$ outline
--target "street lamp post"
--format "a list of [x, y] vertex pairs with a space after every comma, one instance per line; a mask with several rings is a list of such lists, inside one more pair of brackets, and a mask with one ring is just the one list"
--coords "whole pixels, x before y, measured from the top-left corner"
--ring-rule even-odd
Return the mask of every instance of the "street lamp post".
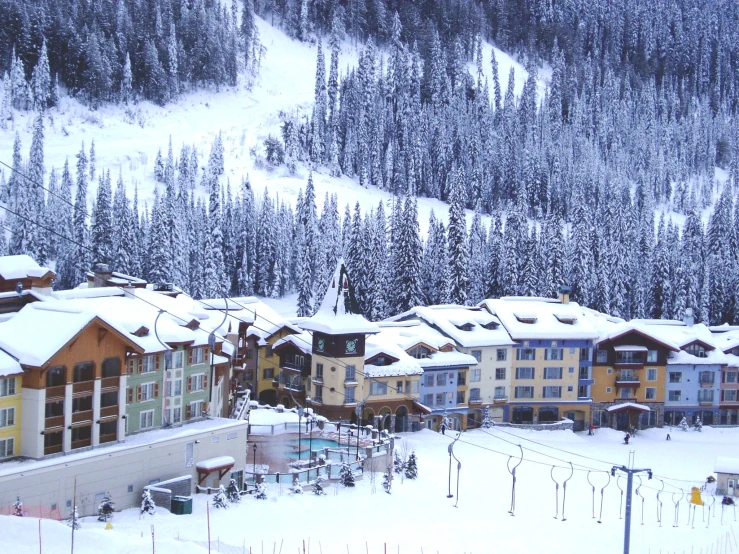
[[310, 425], [309, 432], [309, 463], [312, 463], [312, 436], [313, 418], [311, 408], [310, 409], [311, 403], [311, 398], [307, 396], [306, 401], [308, 406], [309, 420]]
[[298, 429], [299, 433], [298, 452], [299, 460], [301, 460], [302, 445], [301, 441], [301, 437], [302, 419], [304, 411], [302, 407], [300, 405], [298, 408], [299, 423], [299, 427]]
[[257, 480], [257, 476], [256, 459], [257, 445], [255, 442], [253, 445], [253, 468], [254, 482], [256, 486]]
[[359, 461], [359, 447], [360, 431], [360, 427], [362, 410], [361, 405], [356, 405], [355, 411], [357, 418], [357, 439], [356, 456], [356, 460]]

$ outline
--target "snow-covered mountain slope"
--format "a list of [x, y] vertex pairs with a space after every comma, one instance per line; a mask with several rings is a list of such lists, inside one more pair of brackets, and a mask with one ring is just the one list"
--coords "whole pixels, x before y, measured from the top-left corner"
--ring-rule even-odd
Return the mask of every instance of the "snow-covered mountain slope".
[[[93, 139], [95, 144], [97, 170], [110, 169], [114, 183], [120, 170], [131, 195], [134, 183], [138, 186], [141, 205], [153, 196], [154, 187], [158, 186], [154, 178], [154, 162], [158, 149], [165, 157], [170, 135], [176, 158], [183, 144], [195, 145], [203, 169], [215, 136], [221, 131], [224, 148], [225, 176], [236, 191], [243, 176], [248, 174], [258, 195], [267, 187], [271, 196], [293, 203], [307, 179], [307, 167], [299, 166], [296, 175], [289, 175], [283, 166], [273, 171], [256, 169], [249, 149], [260, 146], [268, 135], [280, 136], [279, 111], [297, 110], [309, 114], [313, 102], [317, 45], [295, 41], [259, 17], [257, 23], [262, 43], [266, 49], [260, 73], [250, 91], [243, 79], [237, 87], [218, 90], [202, 90], [185, 94], [175, 103], [161, 107], [145, 101], [131, 106], [106, 105], [94, 112], [73, 98], [63, 96], [59, 107], [49, 111], [45, 124], [45, 162], [47, 173], [53, 167], [60, 169], [68, 157], [72, 168], [83, 140], [88, 150]], [[390, 204], [391, 196], [382, 190], [361, 188], [354, 178], [332, 178], [319, 167], [314, 179], [319, 212], [326, 192], [338, 194], [338, 204], [342, 213], [345, 205], [360, 202], [363, 210], [375, 206], [381, 200]], [[34, 112], [15, 112], [7, 130], [0, 130], [0, 160], [11, 165], [14, 134], [20, 134], [24, 161], [30, 148]], [[519, 95], [528, 76], [522, 65], [505, 53], [496, 49], [501, 89], [506, 90], [511, 67], [515, 73], [515, 93]], [[432, 209], [445, 220], [448, 206], [439, 200], [419, 199], [419, 222], [424, 230]], [[363, 47], [344, 42], [339, 68], [342, 75], [357, 64], [358, 51]], [[483, 71], [491, 83], [490, 45], [485, 45]], [[543, 96], [548, 70], [540, 72], [539, 93]], [[474, 74], [477, 70], [470, 64], [470, 72]], [[88, 193], [90, 201], [95, 197]]]

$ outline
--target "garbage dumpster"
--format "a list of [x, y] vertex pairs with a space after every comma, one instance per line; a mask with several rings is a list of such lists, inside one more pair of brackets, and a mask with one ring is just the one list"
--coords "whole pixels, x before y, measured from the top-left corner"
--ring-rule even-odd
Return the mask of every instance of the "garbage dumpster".
[[177, 515], [181, 515], [192, 514], [192, 497], [180, 496], [173, 496], [171, 503], [171, 513]]

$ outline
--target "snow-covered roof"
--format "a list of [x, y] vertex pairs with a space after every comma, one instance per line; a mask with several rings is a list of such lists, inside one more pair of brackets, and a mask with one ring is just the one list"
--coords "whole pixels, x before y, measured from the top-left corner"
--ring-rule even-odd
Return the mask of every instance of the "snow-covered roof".
[[715, 462], [714, 467], [714, 471], [718, 473], [739, 474], [739, 458], [727, 457], [718, 457]]
[[[228, 333], [224, 327], [231, 325], [232, 332], [236, 331], [240, 322], [248, 323], [247, 337], [255, 337], [258, 343], [263, 346], [267, 344], [267, 340], [282, 329], [286, 329], [293, 333], [298, 333], [302, 330], [297, 326], [292, 324], [280, 315], [268, 305], [255, 297], [237, 297], [228, 299], [228, 322], [219, 328], [221, 333]], [[223, 317], [223, 311], [227, 303], [222, 299], [210, 299], [200, 301], [202, 306], [206, 309], [206, 316], [217, 319], [219, 324]]]
[[316, 314], [301, 323], [302, 329], [329, 334], [370, 334], [379, 332], [378, 326], [374, 323], [370, 322], [360, 314], [354, 312], [352, 307], [350, 282], [347, 277], [343, 259], [340, 259], [334, 272], [326, 293]]
[[648, 347], [641, 345], [618, 345], [613, 348], [617, 352], [648, 352]]
[[40, 266], [34, 259], [27, 255], [14, 255], [10, 256], [4, 256], [0, 257], [0, 278], [7, 280], [24, 279], [28, 277], [32, 277], [39, 278], [43, 277], [49, 273], [54, 273], [51, 269]]
[[513, 340], [571, 340], [575, 339], [586, 340], [593, 340], [598, 338], [599, 333], [592, 321], [591, 314], [574, 301], [564, 304], [556, 299], [520, 297], [505, 297], [498, 299], [487, 299], [480, 304], [487, 309], [491, 314], [496, 315]]
[[201, 461], [196, 463], [196, 467], [198, 470], [210, 472], [221, 469], [234, 466], [235, 462], [234, 458], [230, 456], [220, 456]]
[[434, 327], [463, 347], [506, 346], [514, 344], [505, 328], [501, 324], [497, 317], [478, 307], [470, 307], [454, 305], [441, 305], [426, 307], [415, 307], [408, 311], [388, 319], [388, 321], [403, 321], [411, 319], [421, 319]]
[[623, 403], [614, 405], [607, 408], [607, 411], [620, 411], [624, 410], [633, 409], [646, 412], [651, 411], [650, 407], [642, 404], [627, 402], [629, 403]]
[[21, 367], [16, 358], [10, 355], [6, 352], [0, 349], [0, 377], [6, 377], [22, 373], [23, 371]]
[[302, 331], [299, 333], [288, 335], [274, 343], [273, 350], [285, 344], [291, 344], [297, 348], [305, 354], [312, 355], [312, 333], [306, 331]]
[[607, 333], [601, 335], [598, 339], [599, 343], [616, 339], [631, 333], [636, 333], [646, 337], [654, 341], [662, 344], [669, 349], [675, 352], [679, 351], [680, 346], [665, 333], [659, 331], [658, 326], [650, 326], [639, 320], [633, 320], [615, 326]]
[[[683, 322], [678, 320], [637, 319], [630, 322], [635, 329], [648, 335], [657, 341], [675, 348], [668, 359], [668, 364], [691, 364], [695, 365], [718, 364], [726, 364], [729, 360], [719, 345], [722, 337], [713, 335], [708, 327], [702, 324], [687, 325]], [[704, 357], [694, 356], [685, 350], [688, 346], [695, 343], [699, 343], [705, 347]]]

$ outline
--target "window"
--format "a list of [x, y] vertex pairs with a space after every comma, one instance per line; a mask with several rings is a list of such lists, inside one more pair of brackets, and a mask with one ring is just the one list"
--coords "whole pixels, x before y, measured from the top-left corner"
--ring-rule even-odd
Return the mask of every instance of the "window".
[[140, 426], [139, 424], [140, 429], [145, 429], [152, 428], [154, 424], [153, 425], [154, 414], [154, 410], [148, 410], [140, 413]]
[[166, 363], [166, 356], [165, 359], [165, 365], [166, 369], [179, 369], [183, 368], [184, 362], [184, 352], [181, 350], [177, 351], [171, 352], [171, 361], [168, 363]]
[[722, 400], [726, 402], [736, 402], [737, 400], [737, 394], [739, 391], [735, 390], [725, 390], [721, 392], [723, 396]]
[[192, 402], [188, 405], [189, 413], [188, 419], [203, 417], [204, 407], [204, 401], [196, 401]]
[[140, 359], [140, 373], [147, 373], [155, 371], [155, 356], [150, 354], [149, 356], [145, 356]]
[[371, 395], [387, 395], [387, 384], [383, 382], [371, 381], [370, 392]]
[[315, 388], [314, 400], [319, 401], [317, 402], [322, 402], [322, 385], [316, 385]]
[[515, 388], [515, 398], [533, 398], [533, 394], [534, 388], [533, 386], [520, 386]]
[[437, 393], [435, 396], [435, 404], [438, 405], [443, 405], [444, 403], [444, 394], [442, 393]]
[[506, 378], [506, 368], [496, 368], [495, 379], [498, 380], [505, 380]]
[[656, 350], [648, 350], [647, 357], [647, 362], [652, 363], [656, 363], [658, 360], [658, 351]]
[[471, 370], [470, 371], [470, 382], [480, 382], [481, 380], [481, 370], [479, 369], [473, 369]]
[[354, 403], [355, 401], [355, 388], [349, 388], [345, 389], [345, 403]]
[[265, 348], [265, 356], [268, 358], [273, 356], [273, 352], [272, 347], [271, 345], [267, 345]]
[[263, 379], [273, 379], [274, 377], [274, 368], [265, 368], [263, 371]]
[[316, 366], [316, 378], [318, 379], [322, 379], [323, 377], [323, 364], [321, 363], [317, 363]]
[[0, 458], [4, 457], [13, 456], [14, 454], [14, 438], [9, 438], [0, 440]]
[[432, 394], [425, 394], [423, 398], [423, 401], [424, 405], [429, 406], [433, 405], [433, 399], [434, 395]]
[[464, 386], [466, 383], [466, 376], [464, 372], [460, 371], [457, 376], [457, 386]]
[[726, 383], [737, 383], [737, 378], [739, 374], [739, 372], [735, 371], [726, 371], [723, 376], [723, 382]]
[[109, 392], [105, 392], [100, 395], [100, 404], [101, 408], [107, 407], [114, 406], [118, 404], [118, 392], [114, 391]]
[[445, 385], [446, 381], [446, 378], [447, 374], [445, 373], [440, 373], [436, 375], [437, 386], [441, 386]]
[[495, 389], [494, 394], [495, 398], [505, 398], [506, 396], [506, 391], [504, 386], [497, 386], [499, 387], [495, 387]]
[[[397, 381], [396, 383], [395, 392], [398, 394], [403, 394], [403, 381]], [[407, 385], [409, 385], [409, 382], [406, 382]], [[406, 392], [410, 392], [408, 389]]]
[[461, 404], [465, 403], [465, 391], [458, 391], [457, 394], [457, 404]]
[[472, 401], [481, 401], [480, 388], [471, 388], [470, 391], [470, 395], [469, 400]]
[[433, 374], [427, 374], [425, 375], [424, 376], [424, 386], [429, 387], [433, 387], [434, 385], [434, 381], [435, 379]]
[[620, 392], [620, 398], [623, 399], [627, 399], [632, 398], [632, 390], [629, 388], [622, 388]]
[[165, 384], [165, 396], [169, 397], [174, 396], [180, 396], [182, 393], [182, 379], [168, 379]]
[[644, 352], [624, 351], [620, 351], [616, 353], [616, 363], [621, 364], [644, 364]]
[[472, 349], [471, 354], [476, 360], [479, 364], [481, 361], [482, 355], [482, 351], [480, 350], [473, 350]]
[[712, 403], [714, 398], [714, 391], [712, 390], [703, 390], [698, 392], [698, 399], [699, 403], [708, 403], [708, 402]]
[[699, 373], [699, 379], [701, 384], [710, 385], [714, 384], [714, 373], [709, 371], [704, 371]]
[[606, 387], [606, 393], [612, 393], [612, 387]]
[[65, 401], [61, 400], [56, 402], [49, 402], [45, 404], [45, 418], [49, 418], [54, 417], [63, 416], [64, 412], [64, 402]]
[[156, 383], [146, 383], [139, 386], [139, 396], [138, 401], [144, 401], [151, 400], [155, 398], [154, 391], [155, 393], [155, 387]]
[[579, 369], [579, 379], [589, 379], [590, 377], [590, 368], [586, 366], [581, 366]]
[[[419, 381], [411, 381], [411, 394], [418, 394], [419, 392]], [[406, 386], [406, 392], [407, 390], [407, 384]]]
[[534, 367], [520, 367], [516, 369], [516, 379], [534, 379]]
[[497, 349], [496, 352], [496, 361], [506, 361], [507, 357], [507, 351], [504, 349]]
[[543, 398], [561, 398], [561, 394], [562, 388], [561, 386], [544, 386], [542, 393]]
[[562, 379], [562, 367], [544, 367], [544, 379]]
[[690, 354], [696, 357], [703, 358], [707, 358], [706, 349], [701, 344], [693, 343], [686, 348], [685, 351]]
[[430, 353], [429, 349], [419, 345], [413, 348], [409, 353], [409, 355], [417, 359], [423, 359], [428, 358], [429, 353]]
[[0, 379], [0, 397], [6, 396], [10, 396], [16, 394], [16, 377], [8, 377], [10, 378]]
[[13, 426], [15, 423], [15, 407], [8, 407], [10, 408], [0, 409], [0, 428]]
[[573, 385], [568, 385], [567, 391], [569, 392], [573, 392], [574, 390], [574, 389]]
[[682, 372], [669, 372], [669, 383], [681, 383], [682, 381]]
[[94, 380], [94, 366], [92, 362], [83, 362], [75, 365], [73, 369], [73, 382], [77, 383], [82, 382]]
[[607, 363], [608, 358], [608, 354], [607, 350], [603, 350], [599, 349], [596, 353], [596, 359], [597, 363]]
[[356, 380], [355, 375], [355, 369], [356, 369], [354, 365], [347, 365], [345, 369], [345, 379], [346, 381], [350, 381], [352, 382]]
[[586, 361], [590, 360], [590, 348], [580, 348], [580, 358], [578, 358], [582, 361]]
[[100, 436], [104, 437], [117, 434], [117, 428], [118, 422], [114, 420], [110, 421], [101, 422], [100, 427]]
[[679, 390], [670, 390], [672, 391], [668, 391], [668, 400], [672, 402], [676, 402], [681, 400], [681, 391]]
[[657, 391], [656, 387], [647, 387], [645, 393], [645, 399], [648, 400], [655, 400], [656, 398], [656, 391]]
[[247, 349], [244, 353], [244, 357], [249, 360], [253, 359], [253, 352], [251, 349]]
[[87, 411], [91, 411], [93, 403], [91, 394], [90, 396], [76, 397], [72, 399], [72, 412], [75, 413]]
[[191, 359], [190, 364], [193, 365], [200, 364], [204, 363], [204, 354], [205, 350], [202, 346], [198, 348], [195, 348], [190, 351], [191, 355]]
[[578, 398], [588, 398], [590, 397], [589, 386], [587, 385], [580, 385], [578, 388]]
[[66, 380], [64, 368], [63, 366], [56, 366], [51, 368], [47, 371], [46, 382], [46, 386], [51, 387], [60, 386], [66, 384]]
[[657, 379], [657, 369], [655, 368], [648, 368], [647, 371], [647, 381], [656, 381]]
[[203, 390], [206, 388], [205, 383], [206, 379], [205, 378], [205, 374], [197, 374], [189, 377], [190, 385], [190, 392], [194, 392]]
[[568, 373], [573, 374], [574, 374], [574, 367], [569, 367], [568, 369]]
[[563, 348], [545, 348], [545, 360], [563, 360]]
[[517, 348], [517, 353], [516, 360], [535, 360], [535, 349], [531, 348]]
[[102, 364], [102, 376], [103, 378], [120, 376], [120, 362], [119, 358], [106, 358]]
[[[74, 427], [71, 432], [72, 447], [75, 448], [74, 444], [80, 441], [89, 441], [91, 438], [91, 426], [85, 425], [86, 426]], [[80, 445], [76, 447], [84, 446], [85, 445]]]

